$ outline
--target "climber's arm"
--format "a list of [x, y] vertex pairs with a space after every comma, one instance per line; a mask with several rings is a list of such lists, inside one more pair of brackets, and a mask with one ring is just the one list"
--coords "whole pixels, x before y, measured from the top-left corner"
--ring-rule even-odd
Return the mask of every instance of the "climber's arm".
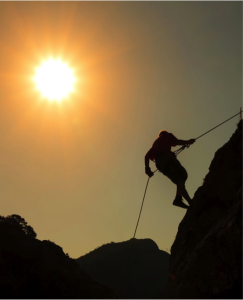
[[153, 175], [153, 172], [151, 170], [149, 166], [149, 162], [150, 158], [153, 154], [153, 148], [151, 148], [147, 153], [145, 156], [145, 173], [150, 177], [154, 176]]
[[177, 138], [176, 145], [189, 145], [193, 144], [196, 140], [195, 139], [185, 140], [178, 140]]
[[149, 168], [149, 160], [151, 156], [152, 152], [152, 147], [147, 153], [145, 156], [145, 168]]

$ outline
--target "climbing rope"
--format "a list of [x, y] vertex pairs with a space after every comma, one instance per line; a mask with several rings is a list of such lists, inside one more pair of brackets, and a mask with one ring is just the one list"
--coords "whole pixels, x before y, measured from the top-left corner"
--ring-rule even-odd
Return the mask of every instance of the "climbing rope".
[[[225, 123], [236, 116], [240, 114], [240, 116], [242, 112], [240, 109], [240, 112], [231, 117], [225, 121], [216, 126], [208, 131], [201, 135], [194, 140], [196, 140], [200, 138], [213, 130]], [[188, 148], [191, 146], [189, 145], [183, 145], [183, 146], [175, 151], [174, 152], [176, 156], [182, 151], [186, 148]]]
[[[124, 266], [122, 274], [120, 278], [120, 281], [116, 290], [116, 294], [117, 293], [121, 283], [121, 281], [125, 272], [126, 267], [127, 265], [131, 250], [132, 249], [135, 238], [136, 233], [137, 229], [141, 214], [143, 206], [144, 201], [146, 194], [148, 185], [150, 178], [150, 176], [147, 181], [143, 198], [142, 203], [140, 210], [139, 216], [137, 222], [134, 234], [132, 239], [131, 240], [131, 245], [128, 253], [126, 262]], [[154, 172], [155, 173], [157, 170]]]
[[[121, 281], [125, 272], [128, 261], [135, 238], [136, 233], [140, 218], [145, 198], [150, 177], [149, 177], [147, 181], [141, 207], [138, 219], [133, 237], [131, 240], [131, 245], [128, 253], [126, 262], [124, 266], [123, 270], [116, 292], [117, 293], [121, 283]], [[195, 139], [196, 140], [200, 138], [208, 133], [213, 130], [220, 126], [241, 113], [241, 110], [240, 112], [223, 122], [206, 132]], [[182, 151], [186, 148], [188, 148], [191, 146], [189, 145], [183, 145], [183, 146], [175, 151], [174, 152], [176, 156]], [[157, 168], [154, 172], [154, 173], [158, 171], [158, 169]]]
[[186, 148], [189, 148], [190, 147], [189, 143], [188, 145], [184, 145], [180, 148], [175, 151], [174, 152], [176, 156], [182, 151]]
[[203, 134], [196, 138], [196, 140], [200, 138], [208, 133], [218, 127], [225, 123], [236, 116], [242, 113], [240, 112], [236, 114], [225, 121], [216, 126]]

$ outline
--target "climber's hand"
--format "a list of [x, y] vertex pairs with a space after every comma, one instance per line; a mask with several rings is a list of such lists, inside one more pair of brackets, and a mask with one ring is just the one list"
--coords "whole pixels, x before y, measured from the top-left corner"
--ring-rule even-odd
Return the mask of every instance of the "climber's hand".
[[197, 139], [191, 139], [188, 141], [188, 145], [189, 143], [190, 145], [194, 143], [196, 140]]
[[145, 173], [150, 177], [151, 177], [155, 174], [151, 171], [150, 167], [146, 167], [145, 169]]

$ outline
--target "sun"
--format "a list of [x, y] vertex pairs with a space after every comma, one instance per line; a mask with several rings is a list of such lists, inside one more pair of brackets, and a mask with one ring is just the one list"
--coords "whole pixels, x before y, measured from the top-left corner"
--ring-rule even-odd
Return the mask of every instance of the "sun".
[[58, 101], [58, 102], [67, 97], [70, 93], [74, 91], [74, 84], [76, 80], [72, 69], [65, 63], [60, 59], [55, 59], [51, 58], [43, 62], [36, 70], [36, 73], [34, 77], [34, 81], [36, 84], [37, 89], [41, 92], [42, 96], [52, 101]]

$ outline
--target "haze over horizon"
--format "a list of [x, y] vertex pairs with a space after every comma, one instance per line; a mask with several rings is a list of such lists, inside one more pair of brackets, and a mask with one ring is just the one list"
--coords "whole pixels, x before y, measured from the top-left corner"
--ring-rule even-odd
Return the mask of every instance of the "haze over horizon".
[[[63, 247], [63, 251], [75, 259], [99, 246], [111, 242], [121, 242], [132, 238], [137, 220], [147, 179], [144, 170], [144, 157], [161, 130], [166, 129], [180, 139], [195, 138], [237, 113], [242, 105], [242, 2], [0, 2], [0, 106], [0, 189], [1, 215], [19, 214], [35, 229], [38, 239], [48, 239]], [[162, 250], [170, 249], [177, 232], [178, 226], [186, 211], [172, 205], [177, 187], [168, 179], [158, 172], [150, 180], [136, 238], [152, 238]], [[202, 183], [216, 151], [227, 142], [236, 129], [239, 118], [236, 117], [197, 141], [194, 145], [179, 154], [178, 159], [188, 172], [187, 189], [191, 197]], [[75, 92], [59, 103], [49, 101], [43, 98], [33, 85], [32, 78], [36, 67], [49, 56], [60, 57], [74, 69], [77, 79]], [[152, 171], [156, 169], [154, 164], [150, 163]]]

